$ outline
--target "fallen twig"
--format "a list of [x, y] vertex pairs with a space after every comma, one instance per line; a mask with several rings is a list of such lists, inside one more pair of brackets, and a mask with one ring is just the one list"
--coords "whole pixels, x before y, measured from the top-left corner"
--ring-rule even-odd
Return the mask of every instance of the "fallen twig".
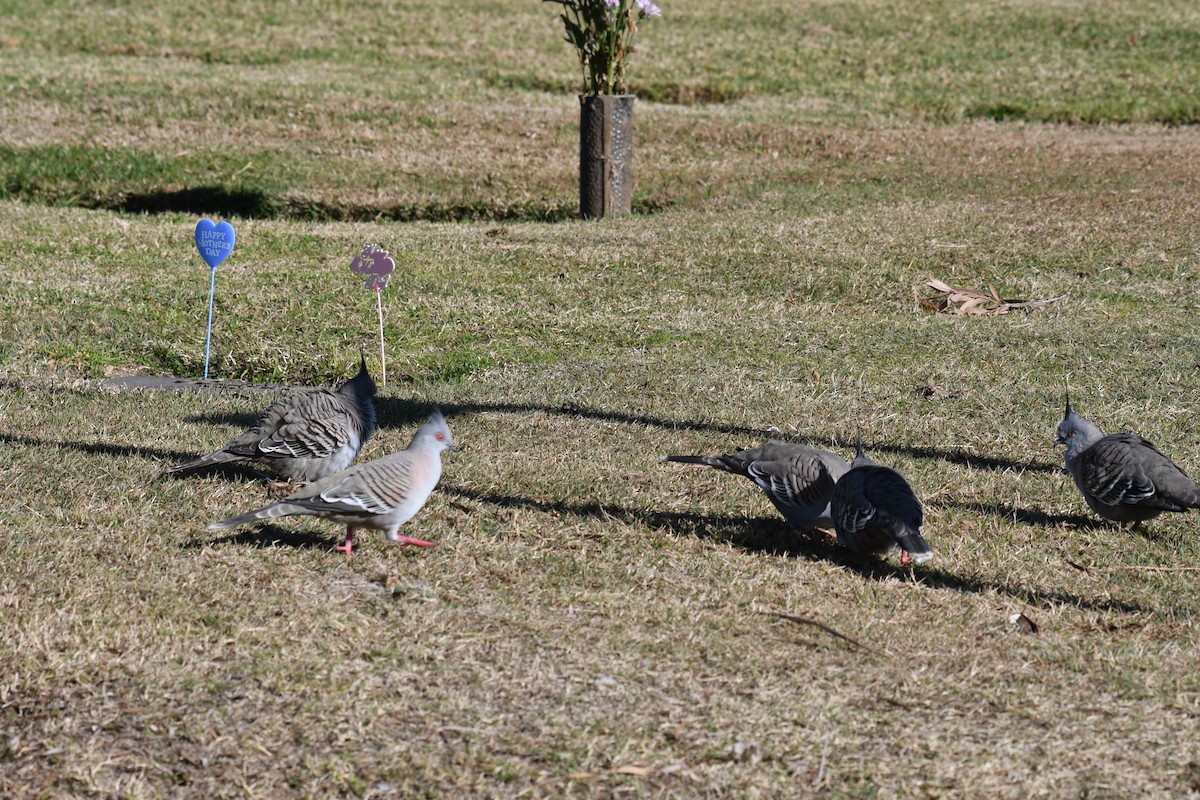
[[568, 779], [574, 781], [583, 781], [588, 780], [606, 775], [627, 775], [645, 777], [654, 775], [657, 771], [655, 768], [636, 765], [626, 765], [607, 770], [588, 772], [579, 772], [568, 774]]
[[878, 654], [878, 651], [854, 639], [843, 634], [829, 626], [815, 620], [788, 614], [776, 612], [761, 612], [763, 613], [803, 625], [807, 625], [815, 627], [858, 648], [874, 653]]
[[1129, 565], [1127, 566], [1091, 567], [1090, 570], [1100, 572], [1118, 572], [1122, 571], [1141, 572], [1195, 572], [1200, 571], [1200, 566], [1151, 566]]

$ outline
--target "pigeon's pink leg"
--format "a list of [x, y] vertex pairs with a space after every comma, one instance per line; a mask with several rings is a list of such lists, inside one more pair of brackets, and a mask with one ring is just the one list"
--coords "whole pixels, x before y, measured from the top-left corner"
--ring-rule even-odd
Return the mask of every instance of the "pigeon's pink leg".
[[348, 527], [346, 537], [343, 544], [335, 548], [335, 549], [344, 553], [348, 556], [352, 556], [352, 550], [354, 529]]
[[402, 535], [397, 535], [394, 541], [402, 545], [406, 544], [423, 547], [430, 547], [434, 546], [434, 543]]
[[906, 567], [910, 565], [911, 561], [909, 555], [906, 550], [901, 549], [900, 564], [902, 567]]

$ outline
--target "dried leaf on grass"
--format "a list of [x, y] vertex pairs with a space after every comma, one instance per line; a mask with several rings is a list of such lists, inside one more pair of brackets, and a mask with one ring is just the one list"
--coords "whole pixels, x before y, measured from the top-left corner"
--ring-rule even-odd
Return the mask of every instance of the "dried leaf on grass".
[[990, 284], [987, 292], [958, 287], [953, 287], [938, 279], [931, 279], [926, 283], [937, 292], [933, 296], [917, 299], [921, 307], [941, 313], [956, 315], [1003, 315], [1014, 309], [1035, 310], [1042, 308], [1062, 298], [1061, 296], [1043, 300], [1002, 299]]

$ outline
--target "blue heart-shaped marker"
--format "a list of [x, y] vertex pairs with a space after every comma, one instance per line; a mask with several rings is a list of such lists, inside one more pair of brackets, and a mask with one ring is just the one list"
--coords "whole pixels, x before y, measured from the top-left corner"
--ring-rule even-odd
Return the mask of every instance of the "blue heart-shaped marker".
[[235, 232], [232, 226], [227, 222], [222, 222], [215, 224], [210, 220], [205, 218], [198, 222], [195, 229], [195, 242], [203, 260], [213, 269], [226, 260], [231, 253], [235, 243]]

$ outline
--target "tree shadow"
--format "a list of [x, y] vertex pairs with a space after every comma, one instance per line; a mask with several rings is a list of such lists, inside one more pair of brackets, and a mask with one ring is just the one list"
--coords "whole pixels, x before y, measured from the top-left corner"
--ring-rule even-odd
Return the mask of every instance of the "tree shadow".
[[1066, 605], [1097, 612], [1144, 613], [1162, 611], [1133, 602], [1086, 597], [1063, 589], [1024, 587], [1005, 581], [987, 580], [953, 573], [936, 566], [904, 567], [885, 559], [853, 553], [818, 534], [811, 537], [796, 531], [780, 519], [726, 515], [709, 515], [681, 512], [660, 512], [599, 503], [573, 503], [565, 501], [545, 501], [514, 495], [478, 492], [460, 486], [441, 484], [439, 492], [483, 504], [595, 519], [615, 520], [628, 524], [639, 525], [679, 537], [691, 537], [725, 543], [746, 552], [835, 564], [872, 581], [895, 580], [918, 583], [930, 588], [977, 594], [992, 591], [1011, 597], [1032, 606], [1045, 608], [1057, 605]]
[[192, 215], [216, 214], [223, 217], [272, 218], [278, 216], [283, 205], [261, 188], [238, 186], [203, 185], [173, 190], [157, 190], [123, 193], [102, 204], [107, 209], [126, 213], [145, 214], [180, 213]]
[[[682, 419], [676, 419], [595, 408], [573, 403], [555, 404], [492, 402], [488, 403], [444, 403], [439, 406], [447, 418], [482, 413], [545, 413], [610, 423], [658, 428], [669, 431], [693, 431], [719, 435], [727, 438], [728, 442], [712, 446], [716, 450], [730, 450], [745, 446], [755, 446], [769, 439], [783, 438], [788, 441], [827, 447], [830, 436], [783, 434], [779, 431], [731, 424]], [[1002, 471], [1054, 473], [1062, 468], [1056, 463], [980, 455], [960, 450], [871, 442], [867, 448], [874, 453], [894, 453], [927, 460], [938, 460], [978, 469]], [[409, 428], [423, 422], [432, 407], [428, 402], [396, 397], [375, 397], [378, 428]], [[245, 429], [254, 425], [263, 409], [259, 408], [252, 412], [204, 413], [187, 417], [186, 421], [199, 424], [228, 425]], [[220, 385], [191, 388], [222, 389]], [[285, 386], [273, 386], [274, 390], [290, 390]]]
[[[501, 196], [472, 198], [446, 202], [421, 202], [390, 204], [366, 204], [324, 201], [275, 193], [261, 187], [248, 185], [202, 185], [177, 189], [152, 189], [140, 192], [122, 192], [84, 202], [84, 206], [136, 214], [179, 213], [193, 215], [214, 215], [252, 219], [289, 219], [316, 222], [392, 221], [397, 222], [452, 222], [503, 221], [555, 223], [580, 218], [577, 203], [565, 203], [543, 198], [511, 199]], [[641, 215], [658, 213], [675, 204], [670, 198], [638, 196], [632, 203], [633, 213]]]
[[771, 518], [755, 518], [733, 515], [709, 515], [684, 512], [666, 512], [635, 509], [595, 502], [573, 503], [565, 500], [547, 501], [512, 495], [479, 492], [443, 482], [436, 490], [440, 493], [486, 505], [527, 510], [549, 514], [603, 520], [615, 520], [625, 524], [640, 525], [678, 535], [729, 543], [742, 549], [785, 556], [795, 556], [811, 549], [814, 553], [824, 551], [824, 547], [817, 544], [810, 545], [782, 520]]
[[259, 414], [246, 412], [206, 412], [185, 417], [184, 421], [190, 424], [194, 424], [218, 426], [229, 426], [245, 430], [252, 428], [259, 421]]
[[[58, 441], [6, 434], [0, 434], [0, 442], [31, 447], [55, 447], [88, 454], [119, 458], [141, 458], [159, 463], [164, 470], [171, 466], [193, 460], [204, 453], [136, 446], [70, 441]], [[260, 481], [269, 477], [245, 463], [228, 463], [201, 467], [177, 475], [161, 472], [158, 477], [162, 479], [185, 479], [193, 476], [212, 473], [231, 481]]]
[[119, 445], [100, 442], [81, 442], [65, 440], [59, 441], [7, 434], [0, 434], [0, 441], [11, 444], [32, 447], [56, 447], [90, 454], [121, 458], [142, 458], [179, 463], [196, 458], [196, 454], [184, 451], [129, 445]]
[[[432, 411], [435, 405], [425, 402], [411, 401], [398, 398], [384, 398], [376, 397], [375, 402], [378, 428], [408, 428], [424, 421]], [[225, 426], [243, 429], [249, 429], [257, 423], [269, 404], [258, 404], [255, 411], [237, 412], [202, 412], [184, 417], [184, 421], [190, 424]], [[466, 406], [443, 405], [439, 406], [447, 417], [452, 417], [456, 413], [471, 413], [475, 410]], [[278, 387], [281, 398], [288, 393], [306, 387], [297, 385], [288, 387]]]
[[956, 507], [1015, 521], [1032, 526], [1051, 528], [1062, 528], [1084, 533], [1103, 531], [1118, 531], [1139, 536], [1151, 542], [1161, 543], [1169, 541], [1173, 538], [1168, 532], [1154, 526], [1153, 521], [1134, 525], [1124, 525], [1092, 515], [1072, 514], [1050, 514], [1035, 508], [1021, 508], [1010, 504], [955, 501], [938, 501], [930, 505], [945, 507]]
[[935, 568], [915, 571], [911, 578], [914, 582], [938, 589], [945, 589], [968, 593], [980, 593], [991, 591], [1011, 597], [1029, 605], [1046, 609], [1062, 605], [1098, 612], [1110, 612], [1130, 614], [1162, 613], [1165, 609], [1158, 607], [1149, 607], [1133, 601], [1087, 597], [1059, 588], [1041, 588], [1020, 586], [1004, 581], [992, 581], [959, 575]]
[[1036, 527], [1057, 528], [1072, 528], [1084, 531], [1092, 531], [1110, 527], [1104, 522], [1094, 517], [1078, 514], [1051, 514], [1035, 508], [1026, 508], [1003, 503], [984, 503], [972, 501], [953, 501], [939, 500], [928, 504], [935, 507], [950, 507], [959, 508], [990, 516], [1011, 520]]
[[[827, 447], [829, 437], [784, 435], [777, 431], [730, 424], [668, 418], [592, 408], [573, 403], [550, 404], [493, 402], [489, 403], [446, 403], [439, 407], [448, 418], [479, 413], [544, 413], [674, 431], [681, 430], [719, 434], [732, 438], [724, 450], [760, 444], [769, 439], [785, 438], [789, 441]], [[1039, 472], [1059, 472], [1059, 464], [1032, 460], [1024, 461], [999, 457], [981, 456], [966, 452], [926, 447], [894, 445], [886, 443], [869, 443], [868, 449], [875, 453], [905, 454], [915, 458], [944, 461], [979, 469]], [[422, 420], [429, 410], [429, 405], [400, 398], [377, 398], [376, 404], [381, 426], [409, 425]]]

